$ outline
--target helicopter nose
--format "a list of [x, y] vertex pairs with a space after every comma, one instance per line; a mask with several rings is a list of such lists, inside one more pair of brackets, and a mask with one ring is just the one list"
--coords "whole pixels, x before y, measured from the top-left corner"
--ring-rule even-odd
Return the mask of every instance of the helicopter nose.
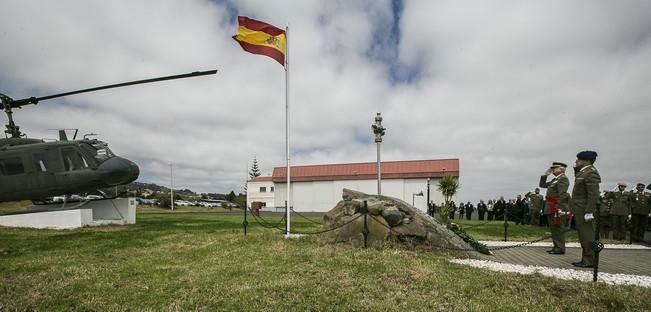
[[106, 184], [111, 186], [129, 183], [137, 179], [140, 172], [138, 166], [130, 160], [116, 156], [107, 160], [100, 165], [98, 169], [102, 174], [102, 179]]

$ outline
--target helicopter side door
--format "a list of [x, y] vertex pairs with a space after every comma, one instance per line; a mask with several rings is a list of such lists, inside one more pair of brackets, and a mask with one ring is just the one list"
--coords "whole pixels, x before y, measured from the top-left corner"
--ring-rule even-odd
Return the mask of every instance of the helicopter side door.
[[47, 197], [57, 188], [56, 183], [56, 178], [54, 174], [55, 169], [53, 156], [57, 153], [49, 149], [43, 149], [41, 150], [32, 152], [31, 157], [31, 165], [32, 167], [29, 174], [31, 177], [32, 189], [38, 190], [38, 197]]
[[10, 153], [6, 155], [3, 155], [0, 159], [0, 179], [2, 179], [0, 185], [0, 200], [9, 200], [20, 199], [23, 194], [30, 191], [29, 177], [27, 176], [24, 159], [19, 153]]

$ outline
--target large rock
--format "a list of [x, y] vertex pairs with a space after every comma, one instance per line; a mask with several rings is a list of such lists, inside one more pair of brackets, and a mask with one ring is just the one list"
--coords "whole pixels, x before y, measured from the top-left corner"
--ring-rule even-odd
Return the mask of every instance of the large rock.
[[341, 227], [337, 230], [333, 231], [333, 235], [338, 242], [352, 242], [356, 245], [363, 245], [364, 218], [362, 213], [365, 201], [368, 208], [367, 224], [369, 229], [368, 242], [371, 245], [391, 239], [414, 244], [426, 244], [434, 247], [453, 250], [469, 250], [473, 248], [456, 234], [448, 229], [438, 218], [431, 217], [416, 208], [401, 200], [386, 196], [371, 195], [356, 191], [343, 189], [343, 199], [323, 217], [328, 228]]

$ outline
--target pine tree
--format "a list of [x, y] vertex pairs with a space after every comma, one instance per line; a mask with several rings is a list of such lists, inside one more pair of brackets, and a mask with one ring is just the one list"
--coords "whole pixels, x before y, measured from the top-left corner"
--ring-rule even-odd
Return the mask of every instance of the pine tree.
[[258, 162], [255, 156], [254, 157], [253, 163], [251, 167], [251, 171], [249, 173], [250, 178], [254, 178], [260, 176], [261, 174]]

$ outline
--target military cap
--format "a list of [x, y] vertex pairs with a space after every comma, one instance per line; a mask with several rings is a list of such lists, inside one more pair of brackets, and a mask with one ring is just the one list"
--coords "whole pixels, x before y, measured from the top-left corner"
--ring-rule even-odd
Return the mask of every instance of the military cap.
[[558, 167], [560, 167], [567, 168], [567, 164], [560, 162], [553, 162], [551, 168]]
[[583, 151], [581, 152], [580, 152], [576, 155], [577, 159], [581, 160], [585, 160], [594, 162], [596, 159], [598, 155], [596, 152], [592, 151]]
[[643, 183], [637, 183], [637, 187], [641, 187], [639, 186], [644, 187], [645, 187], [645, 184]]
[[651, 183], [647, 185], [646, 189], [651, 190]]
[[618, 182], [618, 186], [628, 187], [627, 186], [627, 184], [623, 182]]

